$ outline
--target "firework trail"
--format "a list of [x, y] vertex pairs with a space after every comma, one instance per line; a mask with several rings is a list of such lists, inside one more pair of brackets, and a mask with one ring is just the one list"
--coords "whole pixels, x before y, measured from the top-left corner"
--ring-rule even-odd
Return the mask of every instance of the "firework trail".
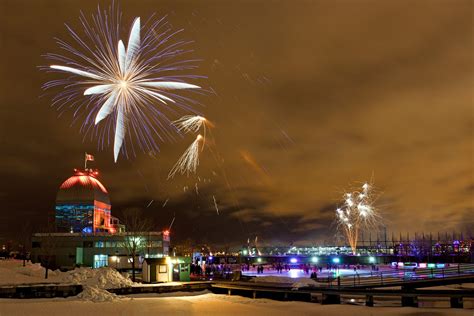
[[373, 186], [366, 183], [362, 186], [362, 190], [355, 190], [352, 192], [344, 194], [343, 206], [336, 209], [336, 219], [339, 227], [343, 232], [351, 248], [354, 255], [356, 254], [359, 235], [360, 231], [375, 229], [379, 221], [380, 216], [374, 206], [375, 198], [373, 191]]
[[169, 201], [169, 197], [168, 199], [166, 199], [162, 206], [162, 208], [164, 208], [168, 202]]
[[151, 206], [151, 205], [154, 201], [155, 200], [151, 200], [146, 207], [147, 208]]
[[204, 117], [197, 115], [186, 115], [171, 123], [181, 132], [187, 133], [191, 132], [196, 133], [202, 129], [203, 134], [199, 134], [196, 139], [184, 153], [173, 167], [168, 175], [168, 179], [173, 178], [178, 171], [183, 174], [195, 173], [198, 165], [199, 165], [199, 141], [202, 145], [201, 151], [206, 143], [206, 130], [210, 127], [215, 127], [212, 123]]
[[213, 194], [213, 199], [215, 208], [217, 213], [217, 215], [219, 215], [219, 211], [217, 203], [214, 195]]
[[195, 173], [199, 164], [199, 147], [200, 143], [204, 140], [202, 136], [198, 135], [195, 140], [188, 148], [176, 163], [171, 170], [168, 175], [168, 180], [174, 177], [176, 173], [184, 174], [185, 172], [188, 176], [190, 172]]
[[[73, 45], [62, 40], [57, 40], [60, 48], [66, 51], [70, 56], [55, 54], [46, 54], [47, 58], [59, 63], [50, 66], [46, 69], [68, 74], [65, 79], [51, 81], [45, 84], [44, 88], [62, 87], [63, 91], [53, 98], [53, 103], [61, 112], [70, 107], [74, 109], [74, 121], [83, 119], [81, 131], [99, 137], [99, 147], [104, 148], [114, 138], [114, 158], [116, 162], [121, 149], [126, 154], [125, 141], [129, 142], [134, 153], [134, 139], [143, 152], [158, 152], [155, 136], [161, 140], [172, 139], [175, 132], [165, 112], [175, 113], [179, 110], [194, 113], [190, 105], [195, 101], [174, 93], [175, 90], [190, 89], [200, 89], [200, 86], [184, 82], [201, 77], [185, 73], [196, 68], [193, 60], [179, 60], [183, 55], [191, 51], [185, 47], [189, 42], [174, 39], [181, 30], [173, 31], [164, 18], [146, 23], [147, 28], [141, 26], [141, 21], [138, 16], [132, 24], [126, 47], [120, 36], [120, 12], [111, 7], [108, 14], [99, 9], [89, 22], [82, 14], [80, 20], [85, 34], [81, 36], [68, 26], [66, 26], [73, 40]], [[95, 126], [103, 121], [101, 130]]]

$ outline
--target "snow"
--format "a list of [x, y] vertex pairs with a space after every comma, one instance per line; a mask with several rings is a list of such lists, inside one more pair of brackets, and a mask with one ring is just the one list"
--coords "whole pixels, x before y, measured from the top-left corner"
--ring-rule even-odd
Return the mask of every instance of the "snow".
[[115, 294], [111, 293], [106, 290], [102, 289], [97, 286], [84, 286], [82, 292], [78, 294], [75, 298], [86, 301], [99, 302], [111, 302], [120, 300], [121, 298]]
[[[322, 305], [318, 303], [296, 302], [284, 302], [265, 299], [252, 299], [238, 296], [216, 295], [208, 291], [190, 292], [180, 292], [157, 294], [152, 293], [121, 296], [106, 291], [105, 289], [132, 286], [137, 285], [113, 269], [109, 268], [92, 269], [88, 268], [81, 268], [66, 272], [50, 271], [48, 280], [44, 280], [44, 269], [37, 264], [27, 264], [24, 268], [21, 261], [8, 260], [0, 262], [0, 286], [8, 284], [34, 284], [55, 282], [65, 284], [83, 284], [84, 290], [78, 296], [66, 298], [42, 299], [0, 299], [0, 315], [66, 315], [70, 316], [90, 314], [113, 315], [140, 315], [158, 313], [173, 315], [214, 315], [218, 314], [229, 315], [288, 315], [289, 313], [297, 315], [408, 315], [422, 314], [427, 315], [472, 315], [472, 301], [465, 301], [465, 309], [431, 308], [371, 307], [348, 305]], [[295, 288], [319, 285], [315, 281], [307, 277], [297, 277], [274, 275], [256, 277], [252, 282], [278, 284]], [[466, 289], [473, 284], [465, 284]], [[436, 306], [427, 301], [428, 306]]]
[[45, 270], [40, 264], [27, 263], [25, 267], [22, 266], [22, 261], [14, 260], [2, 260], [0, 263], [0, 285], [13, 284], [45, 283], [62, 282], [58, 277], [58, 273], [50, 270], [48, 272], [49, 276], [48, 280], [44, 278]]
[[0, 300], [1, 315], [49, 315], [53, 316], [58, 315], [76, 316], [95, 315], [99, 314], [103, 316], [110, 315], [151, 315], [155, 314], [172, 315], [268, 315], [274, 316], [285, 315], [319, 315], [336, 316], [343, 315], [347, 316], [374, 315], [394, 316], [399, 315], [434, 315], [438, 316], [449, 315], [457, 316], [466, 315], [472, 316], [472, 310], [463, 309], [391, 307], [371, 307], [348, 305], [322, 305], [318, 303], [296, 302], [284, 302], [265, 299], [255, 299], [233, 296], [210, 294], [176, 297], [151, 297], [139, 298], [135, 297], [116, 301], [112, 304], [107, 302], [97, 302], [62, 299], [15, 300], [11, 299]]
[[24, 268], [21, 261], [15, 260], [5, 260], [0, 262], [0, 285], [25, 284], [38, 284], [51, 283], [74, 284], [81, 284], [87, 286], [94, 286], [103, 289], [126, 287], [134, 285], [132, 281], [112, 268], [105, 267], [97, 269], [85, 268], [78, 268], [74, 270], [63, 272], [58, 270], [54, 271], [48, 270], [48, 279], [44, 279], [45, 269], [39, 263], [33, 264], [28, 262]]
[[95, 286], [101, 289], [108, 289], [125, 287], [129, 287], [134, 284], [131, 280], [122, 276], [119, 272], [112, 268], [103, 267], [98, 269], [84, 268], [80, 268], [70, 271], [63, 273], [62, 277], [64, 283], [82, 284], [88, 286]]
[[127, 287], [135, 285], [131, 280], [124, 276], [114, 269], [106, 267], [97, 269], [85, 268], [78, 268], [74, 270], [65, 272], [58, 271], [48, 271], [48, 279], [44, 279], [45, 269], [38, 264], [27, 263], [23, 268], [22, 261], [14, 260], [0, 261], [0, 286], [10, 285], [31, 284], [79, 284], [83, 285], [83, 290], [75, 299], [99, 302], [109, 302], [123, 299], [105, 289]]

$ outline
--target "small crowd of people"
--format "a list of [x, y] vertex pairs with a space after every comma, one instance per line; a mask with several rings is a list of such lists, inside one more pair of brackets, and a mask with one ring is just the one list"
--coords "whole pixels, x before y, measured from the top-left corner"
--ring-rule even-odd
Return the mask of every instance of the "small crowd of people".
[[234, 270], [239, 267], [239, 265], [227, 264], [205, 264], [201, 265], [193, 263], [190, 267], [190, 273], [193, 275], [206, 275], [204, 276], [219, 275], [226, 276], [230, 274]]

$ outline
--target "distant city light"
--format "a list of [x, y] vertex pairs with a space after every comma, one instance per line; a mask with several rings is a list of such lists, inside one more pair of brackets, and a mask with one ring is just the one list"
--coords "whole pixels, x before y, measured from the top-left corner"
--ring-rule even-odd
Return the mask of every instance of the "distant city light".
[[371, 263], [375, 263], [375, 257], [371, 257], [373, 256], [369, 257], [369, 262]]
[[336, 257], [332, 259], [332, 262], [335, 263], [340, 263], [340, 258]]
[[297, 263], [297, 258], [291, 258], [290, 261], [292, 263]]
[[318, 258], [316, 257], [312, 257], [311, 260], [313, 263], [317, 263], [318, 262]]
[[257, 262], [260, 262], [258, 263], [262, 262], [262, 258], [258, 257], [260, 258], [257, 258]]
[[242, 251], [243, 255], [247, 255], [248, 253], [248, 251], [246, 250], [244, 250]]

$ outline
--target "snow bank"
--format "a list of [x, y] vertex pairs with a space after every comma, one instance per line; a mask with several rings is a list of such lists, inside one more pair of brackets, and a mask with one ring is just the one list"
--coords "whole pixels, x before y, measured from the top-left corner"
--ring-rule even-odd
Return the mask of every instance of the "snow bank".
[[45, 270], [38, 262], [37, 264], [27, 263], [24, 268], [21, 261], [17, 260], [7, 260], [0, 262], [0, 285], [25, 284], [53, 283], [72, 284], [79, 284], [83, 285], [83, 291], [75, 297], [81, 300], [100, 302], [116, 301], [120, 299], [117, 295], [110, 293], [105, 289], [128, 287], [135, 284], [127, 277], [122, 275], [114, 269], [106, 267], [97, 269], [87, 268], [78, 268], [72, 271], [62, 272], [58, 270], [54, 271], [48, 270], [48, 279], [44, 279]]
[[96, 286], [83, 286], [83, 291], [76, 296], [75, 298], [77, 298], [84, 301], [103, 302], [111, 302], [116, 301], [122, 299], [113, 293], [111, 293], [104, 289], [102, 289]]
[[103, 267], [98, 269], [84, 268], [80, 268], [70, 271], [64, 273], [63, 280], [66, 283], [81, 284], [85, 286], [89, 286], [96, 287], [100, 289], [108, 289], [126, 287], [132, 286], [134, 283], [129, 279], [123, 276], [116, 270], [108, 267]]
[[98, 269], [84, 268], [79, 268], [65, 273], [63, 280], [67, 283], [82, 284], [84, 290], [75, 297], [83, 301], [104, 302], [114, 302], [122, 299], [122, 298], [113, 293], [108, 292], [107, 289], [124, 287], [128, 287], [134, 284], [131, 280], [123, 276], [117, 271], [111, 268], [103, 267]]
[[21, 260], [2, 260], [0, 263], [0, 285], [22, 284], [41, 283], [53, 283], [60, 282], [59, 277], [62, 272], [48, 270], [48, 279], [44, 279], [45, 270], [39, 263], [35, 264], [30, 263], [26, 263], [24, 268]]
[[[38, 263], [33, 264], [29, 263], [30, 264], [25, 265], [25, 267], [21, 266], [16, 268], [16, 273], [20, 274], [37, 278], [44, 278], [45, 272], [45, 268], [43, 267]], [[61, 272], [57, 271], [48, 270], [48, 277], [53, 277], [51, 278], [57, 277], [60, 273]]]

